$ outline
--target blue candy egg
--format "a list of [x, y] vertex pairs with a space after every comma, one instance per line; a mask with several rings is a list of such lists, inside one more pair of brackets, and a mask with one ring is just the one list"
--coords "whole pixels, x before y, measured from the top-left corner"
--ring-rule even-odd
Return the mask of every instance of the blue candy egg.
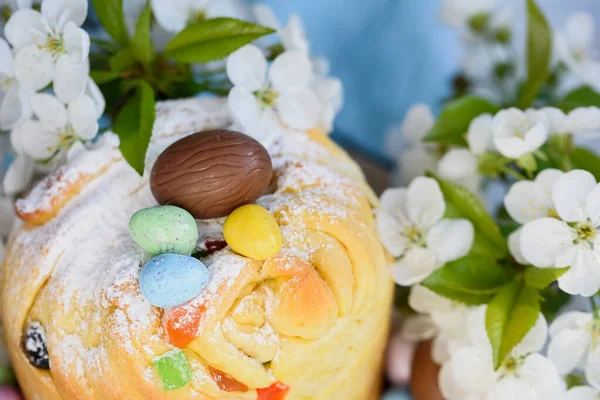
[[395, 389], [387, 392], [383, 395], [382, 400], [411, 400], [412, 398], [408, 392], [409, 391], [399, 389]]
[[196, 297], [201, 293], [208, 283], [209, 279], [209, 274], [208, 270], [204, 264], [198, 260], [192, 257], [176, 254], [172, 254], [166, 253], [153, 258], [144, 266], [140, 274], [139, 283], [141, 291], [144, 296], [152, 305], [163, 308], [174, 307], [183, 304]]

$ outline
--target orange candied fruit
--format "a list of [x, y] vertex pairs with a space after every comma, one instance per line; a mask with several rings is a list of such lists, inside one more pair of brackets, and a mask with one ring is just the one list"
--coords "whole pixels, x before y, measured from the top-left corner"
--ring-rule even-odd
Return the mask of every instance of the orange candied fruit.
[[248, 387], [235, 379], [228, 374], [209, 366], [208, 371], [211, 376], [213, 380], [222, 391], [229, 392], [248, 392]]
[[257, 400], [284, 400], [286, 396], [290, 389], [288, 386], [280, 382], [277, 382], [266, 388], [261, 389], [257, 389], [258, 396]]
[[175, 310], [171, 312], [166, 323], [167, 330], [171, 344], [179, 348], [184, 348], [197, 337], [198, 331], [202, 316], [205, 310], [204, 306], [196, 307], [195, 308], [183, 307]]

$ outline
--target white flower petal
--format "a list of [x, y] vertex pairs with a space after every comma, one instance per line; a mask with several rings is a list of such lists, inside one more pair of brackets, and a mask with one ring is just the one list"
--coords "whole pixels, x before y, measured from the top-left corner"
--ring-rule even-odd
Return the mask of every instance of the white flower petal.
[[313, 76], [312, 65], [307, 55], [299, 51], [286, 51], [275, 59], [269, 69], [269, 79], [273, 87], [277, 92], [281, 92], [296, 88], [305, 88]]
[[474, 229], [472, 223], [466, 219], [443, 219], [431, 228], [427, 235], [426, 241], [428, 248], [434, 251], [437, 256], [438, 260], [444, 263], [458, 259], [466, 255], [470, 250], [472, 246], [474, 238]]
[[14, 130], [17, 130], [19, 135], [21, 135], [23, 145], [27, 154], [34, 159], [39, 160], [43, 160], [48, 158], [53, 155], [59, 143], [59, 137], [56, 135], [46, 130], [41, 123], [31, 120], [23, 120], [15, 126]]
[[15, 73], [13, 53], [8, 44], [4, 39], [0, 37], [0, 74], [4, 74], [8, 77], [14, 77]]
[[307, 35], [302, 21], [297, 14], [291, 14], [285, 27], [280, 31], [280, 35], [283, 47], [286, 51], [295, 50], [300, 51], [308, 55], [310, 54], [310, 47]]
[[246, 45], [232, 53], [228, 58], [226, 64], [227, 74], [233, 85], [241, 87], [251, 92], [257, 91], [264, 88], [267, 70], [267, 62], [265, 56], [259, 48], [253, 45]]
[[550, 126], [549, 132], [551, 134], [568, 133], [568, 122], [567, 115], [561, 110], [557, 108], [551, 107], [545, 107], [540, 110], [545, 113], [549, 122]]
[[79, 64], [85, 62], [89, 54], [90, 42], [89, 33], [78, 27], [74, 22], [70, 21], [66, 25], [63, 34], [63, 38], [66, 50], [71, 61], [75, 64]]
[[453, 373], [453, 369], [451, 361], [446, 361], [442, 366], [439, 373], [438, 378], [438, 383], [441, 393], [446, 400], [464, 400], [466, 396], [465, 392], [459, 385], [455, 378]]
[[509, 399], [514, 400], [538, 400], [535, 390], [527, 383], [513, 376], [509, 376], [493, 384], [492, 384], [484, 400], [505, 400]]
[[88, 79], [87, 88], [86, 86], [85, 95], [89, 96], [94, 102], [96, 109], [96, 116], [98, 120], [103, 114], [105, 109], [106, 103], [103, 95], [96, 83], [92, 79]]
[[0, 96], [0, 130], [8, 130], [12, 128], [18, 120], [23, 117], [23, 105], [21, 101], [19, 84], [15, 83], [10, 85], [9, 85], [3, 96]]
[[523, 256], [521, 249], [521, 227], [513, 232], [508, 236], [508, 245], [510, 253], [520, 265], [528, 265], [530, 264], [527, 259]]
[[572, 311], [557, 316], [550, 326], [549, 331], [550, 336], [552, 337], [556, 335], [560, 332], [566, 329], [586, 329], [592, 320], [592, 315], [591, 313]]
[[17, 52], [15, 59], [16, 72], [16, 76], [22, 85], [30, 87], [35, 91], [41, 90], [51, 83], [54, 77], [55, 67], [50, 53], [39, 48], [34, 44]]
[[291, 90], [281, 93], [277, 101], [276, 108], [283, 123], [294, 129], [305, 130], [317, 126], [319, 118], [319, 101], [316, 95], [311, 89], [300, 89]]
[[435, 118], [429, 106], [422, 104], [415, 104], [408, 111], [402, 122], [400, 129], [408, 144], [415, 145], [419, 143], [433, 127], [435, 123]]
[[545, 190], [548, 197], [551, 197], [552, 193], [552, 189], [554, 185], [558, 180], [558, 179], [564, 175], [563, 171], [556, 169], [549, 168], [542, 171], [538, 174], [534, 180], [536, 184], [537, 184]]
[[166, 30], [170, 32], [176, 33], [182, 30], [187, 26], [192, 4], [191, 0], [172, 0], [168, 1], [162, 0], [151, 0], [151, 3], [154, 15], [159, 24]]
[[516, 137], [494, 137], [494, 144], [500, 153], [506, 157], [513, 159], [517, 159], [526, 154], [530, 152], [530, 148], [524, 140], [520, 138]]
[[566, 223], [553, 218], [543, 218], [530, 222], [523, 226], [521, 234], [521, 250], [523, 255], [532, 265], [543, 268], [555, 267], [557, 258], [573, 245], [573, 230]]
[[273, 29], [279, 31], [281, 28], [280, 24], [271, 7], [263, 3], [259, 3], [252, 6], [254, 14], [258, 23], [259, 24]]
[[60, 27], [60, 23], [64, 24], [68, 21], [73, 21], [77, 26], [81, 26], [87, 17], [88, 7], [88, 2], [85, 0], [45, 0], [41, 2], [41, 9], [42, 13], [46, 18], [58, 21]]
[[596, 185], [596, 180], [592, 174], [583, 170], [573, 170], [565, 174], [557, 180], [553, 187], [552, 196], [555, 207], [558, 214], [565, 221], [570, 222], [583, 221], [585, 215], [584, 212], [585, 202], [588, 195]]
[[80, 141], [76, 141], [71, 147], [68, 151], [67, 154], [67, 161], [70, 162], [81, 155], [81, 154], [85, 153], [86, 149], [84, 145]]
[[571, 247], [563, 254], [556, 259], [556, 267], [570, 267], [570, 269], [558, 278], [558, 284], [560, 289], [567, 293], [574, 295], [579, 295], [587, 297], [594, 295], [600, 288], [600, 262], [596, 253], [590, 248], [588, 244], [579, 244]]
[[98, 124], [96, 114], [96, 106], [93, 100], [89, 96], [82, 95], [76, 100], [68, 104], [68, 114], [71, 125], [79, 137], [80, 138], [86, 140], [90, 140], [94, 138], [98, 132]]
[[411, 288], [408, 298], [408, 303], [411, 308], [416, 311], [423, 314], [430, 314], [433, 312], [450, 312], [454, 307], [452, 301], [449, 300], [420, 285], [416, 285]]
[[567, 393], [565, 400], [598, 400], [598, 397], [600, 394], [598, 391], [588, 386], [577, 386], [570, 389]]
[[487, 151], [490, 151], [494, 149], [493, 144], [493, 116], [487, 113], [480, 115], [471, 121], [467, 134], [467, 140], [469, 148], [474, 154], [481, 154]]
[[250, 92], [239, 86], [234, 86], [230, 92], [228, 98], [228, 104], [232, 113], [240, 122], [245, 128], [255, 124], [258, 122], [261, 111], [257, 98]]
[[478, 164], [477, 157], [467, 149], [460, 149], [453, 149], [446, 153], [439, 162], [438, 167], [438, 174], [441, 178], [460, 183], [460, 181], [477, 173]]
[[37, 11], [30, 9], [20, 9], [14, 13], [4, 27], [4, 33], [7, 40], [12, 45], [14, 50], [19, 50], [31, 45], [37, 44], [43, 39], [38, 32], [47, 32], [42, 22], [42, 15]]
[[68, 55], [63, 55], [58, 57], [55, 73], [53, 89], [59, 99], [64, 102], [69, 102], [78, 98], [85, 90], [89, 76], [89, 63], [86, 61], [82, 63], [74, 63]]
[[492, 355], [491, 349], [487, 346], [479, 345], [467, 345], [456, 350], [450, 361], [453, 374], [459, 386], [467, 392], [481, 392], [485, 393], [497, 379], [497, 373], [493, 370]]
[[580, 107], [570, 112], [567, 118], [567, 132], [572, 132], [575, 136], [590, 137], [596, 137], [600, 132], [600, 109], [597, 107]]
[[592, 44], [595, 33], [595, 22], [593, 17], [591, 14], [584, 12], [574, 12], [568, 16], [565, 26], [565, 34], [568, 39], [570, 47], [575, 51], [582, 50], [587, 50]]
[[52, 95], [45, 93], [40, 93], [32, 96], [31, 101], [33, 111], [40, 121], [44, 128], [50, 131], [57, 131], [65, 128], [68, 123], [68, 114], [65, 105]]
[[547, 339], [548, 333], [548, 325], [544, 316], [540, 312], [539, 316], [534, 325], [527, 333], [523, 339], [512, 349], [511, 354], [512, 355], [517, 357], [541, 351]]
[[393, 215], [381, 210], [379, 210], [376, 215], [376, 229], [381, 243], [390, 254], [395, 257], [400, 257], [404, 252], [409, 245], [410, 247], [410, 241], [403, 233], [403, 225]]
[[546, 399], [563, 400], [566, 390], [566, 384], [560, 376], [552, 362], [547, 358], [539, 354], [530, 354], [525, 360], [519, 371], [519, 380], [529, 385], [534, 391], [536, 395], [535, 399]]
[[406, 221], [407, 215], [407, 202], [406, 204], [407, 188], [387, 188], [382, 194], [380, 198], [381, 208], [388, 213], [396, 217], [400, 221]]
[[420, 341], [432, 339], [438, 331], [437, 327], [432, 322], [430, 317], [425, 315], [408, 316], [403, 322], [401, 332], [401, 336], [404, 340], [417, 342]]
[[551, 194], [545, 188], [533, 181], [519, 181], [512, 185], [504, 198], [504, 204], [509, 215], [517, 222], [524, 224], [539, 218], [549, 216], [550, 212], [554, 207], [552, 201]]
[[407, 208], [410, 220], [417, 226], [422, 229], [427, 230], [439, 221], [444, 216], [446, 206], [443, 195], [438, 183], [434, 179], [425, 177], [418, 177], [411, 182], [408, 188], [407, 195]]
[[586, 197], [584, 209], [586, 217], [596, 226], [600, 225], [600, 184], [597, 184], [590, 192]]
[[548, 138], [548, 127], [544, 124], [538, 121], [532, 128], [525, 133], [524, 139], [528, 149], [528, 152], [532, 153], [541, 147], [545, 143]]
[[600, 350], [597, 346], [588, 353], [588, 357], [585, 366], [585, 374], [588, 381], [595, 389], [600, 391]]
[[18, 154], [14, 161], [12, 162], [3, 178], [3, 190], [8, 195], [16, 195], [24, 190], [32, 179], [34, 171], [34, 160], [23, 154]]
[[583, 330], [573, 329], [565, 329], [552, 336], [548, 349], [548, 357], [555, 365], [558, 371], [562, 375], [566, 375], [570, 373], [581, 364], [588, 350], [591, 338], [589, 334]]
[[400, 182], [397, 183], [407, 184], [416, 178], [423, 175], [427, 171], [435, 171], [437, 167], [438, 158], [434, 151], [431, 151], [428, 145], [420, 144], [403, 151], [400, 155], [398, 161]]
[[433, 251], [420, 247], [412, 247], [407, 250], [403, 256], [392, 265], [392, 276], [395, 282], [402, 286], [411, 286], [422, 281], [440, 266], [435, 254]]

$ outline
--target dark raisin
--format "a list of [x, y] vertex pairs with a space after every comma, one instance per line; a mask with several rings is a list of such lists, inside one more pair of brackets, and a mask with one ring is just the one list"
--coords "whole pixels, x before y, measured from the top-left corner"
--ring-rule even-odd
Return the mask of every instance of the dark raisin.
[[47, 344], [45, 329], [43, 327], [39, 322], [33, 322], [28, 326], [26, 335], [23, 339], [23, 347], [28, 356], [30, 363], [34, 366], [41, 369], [50, 370], [50, 365]]

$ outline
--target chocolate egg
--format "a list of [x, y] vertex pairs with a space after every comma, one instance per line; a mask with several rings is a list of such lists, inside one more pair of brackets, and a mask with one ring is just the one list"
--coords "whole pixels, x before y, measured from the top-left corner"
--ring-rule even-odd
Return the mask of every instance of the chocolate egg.
[[151, 172], [150, 185], [153, 195], [160, 204], [178, 206], [188, 211], [197, 219], [207, 219], [227, 216], [239, 206], [253, 202], [266, 191], [272, 177], [272, 166], [271, 159], [266, 149], [257, 140], [238, 132], [227, 130], [213, 130], [195, 133], [176, 142], [167, 148], [158, 158]]

